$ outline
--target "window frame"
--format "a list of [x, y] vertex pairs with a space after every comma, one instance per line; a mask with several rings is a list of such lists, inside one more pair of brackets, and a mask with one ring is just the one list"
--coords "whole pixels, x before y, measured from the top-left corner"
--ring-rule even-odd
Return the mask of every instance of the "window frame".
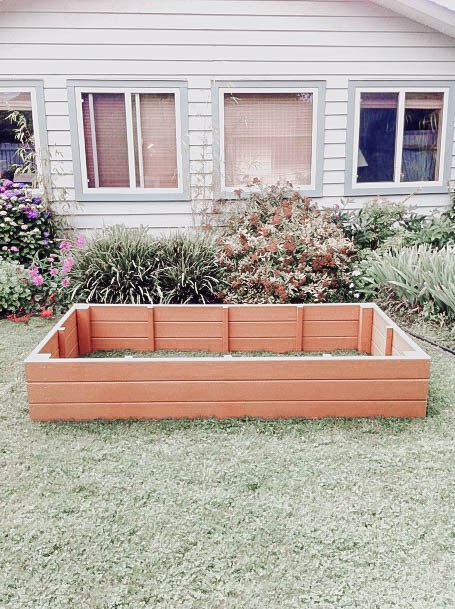
[[[347, 145], [345, 184], [345, 195], [350, 196], [379, 194], [383, 195], [396, 194], [406, 194], [411, 192], [428, 193], [447, 193], [450, 174], [451, 151], [450, 146], [454, 112], [454, 83], [449, 81], [400, 81], [349, 81]], [[407, 93], [443, 93], [443, 106], [441, 116], [439, 162], [439, 178], [434, 181], [402, 182], [400, 178], [402, 169], [405, 107], [405, 97]], [[397, 116], [397, 126], [395, 146], [394, 181], [386, 182], [357, 182], [357, 177], [360, 131], [360, 102], [362, 93], [398, 93]]]
[[49, 173], [47, 160], [49, 155], [48, 146], [46, 118], [44, 95], [44, 86], [43, 81], [37, 80], [0, 80], [0, 93], [6, 92], [15, 93], [25, 92], [31, 94], [32, 116], [33, 132], [35, 145], [36, 161], [36, 166], [37, 174], [45, 177]]
[[214, 81], [212, 88], [212, 99], [215, 134], [213, 145], [215, 163], [214, 178], [215, 193], [217, 198], [238, 198], [235, 191], [242, 190], [244, 196], [256, 188], [248, 188], [244, 185], [226, 186], [225, 181], [224, 117], [224, 94], [261, 93], [311, 93], [313, 98], [312, 137], [311, 183], [307, 185], [294, 185], [295, 189], [304, 195], [310, 195], [314, 197], [322, 196], [323, 157], [325, 116], [325, 81]]
[[[189, 163], [188, 140], [188, 98], [186, 81], [68, 81], [69, 104], [75, 178], [76, 199], [82, 201], [176, 201], [189, 199]], [[131, 103], [133, 94], [165, 94], [174, 93], [175, 105], [177, 165], [178, 186], [174, 188], [141, 188], [136, 185], [135, 160], [136, 154], [133, 138], [133, 121]], [[119, 93], [125, 95], [125, 106], [127, 133], [128, 162], [130, 187], [88, 187], [86, 154], [82, 110], [82, 94], [95, 94], [98, 93]]]

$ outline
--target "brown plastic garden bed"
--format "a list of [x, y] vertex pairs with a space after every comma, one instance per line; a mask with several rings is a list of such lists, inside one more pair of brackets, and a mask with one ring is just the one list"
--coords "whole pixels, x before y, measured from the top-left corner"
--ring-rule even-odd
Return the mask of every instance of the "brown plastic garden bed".
[[[62, 318], [26, 360], [25, 365], [31, 418], [37, 421], [107, 419], [145, 419], [209, 417], [253, 417], [270, 418], [293, 417], [421, 417], [426, 415], [430, 357], [374, 304], [257, 305], [96, 305], [76, 304]], [[214, 357], [110, 357], [99, 359], [82, 356], [94, 351], [123, 349], [142, 351], [209, 351]], [[358, 350], [358, 356], [296, 356], [289, 352], [341, 350]], [[270, 357], [232, 356], [231, 352], [268, 351]]]

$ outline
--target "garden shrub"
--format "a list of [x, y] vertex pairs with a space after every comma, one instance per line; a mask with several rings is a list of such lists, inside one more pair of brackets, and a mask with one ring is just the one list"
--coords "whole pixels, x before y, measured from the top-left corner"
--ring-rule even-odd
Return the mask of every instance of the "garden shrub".
[[37, 259], [45, 259], [51, 253], [58, 251], [58, 244], [62, 237], [61, 226], [51, 209], [43, 201], [40, 197], [34, 196], [32, 190], [22, 184], [14, 183], [9, 180], [0, 180], [0, 244], [0, 258], [19, 262], [21, 264], [27, 265]]
[[432, 216], [428, 217], [410, 210], [403, 203], [393, 202], [381, 198], [377, 198], [366, 203], [361, 210], [351, 212], [341, 209], [336, 209], [333, 214], [334, 221], [343, 228], [345, 235], [352, 238], [357, 248], [361, 252], [360, 257], [364, 257], [368, 252], [378, 250], [382, 251], [420, 244], [428, 244], [437, 249], [442, 248], [447, 245], [455, 245], [455, 203], [453, 199], [449, 208], [439, 216]]
[[347, 298], [350, 280], [349, 271], [354, 249], [352, 241], [344, 236], [342, 229], [333, 221], [330, 210], [321, 210], [308, 199], [302, 198], [299, 193], [277, 186], [273, 186], [251, 195], [243, 207], [228, 218], [227, 225], [218, 240], [217, 261], [226, 272], [227, 284], [224, 294], [224, 301], [231, 303], [279, 303], [340, 301]]
[[156, 287], [162, 302], [169, 303], [210, 303], [218, 300], [218, 295], [223, 287], [223, 270], [216, 262], [214, 242], [208, 236], [192, 235], [178, 233], [167, 237], [162, 237], [159, 241], [159, 267], [156, 274]]
[[419, 306], [429, 316], [443, 312], [450, 319], [455, 319], [455, 247], [447, 246], [436, 251], [427, 244], [389, 251], [381, 254], [375, 254], [360, 264], [358, 271], [353, 273], [356, 289], [362, 293], [368, 298], [374, 297], [384, 292], [402, 301], [411, 306]]
[[32, 295], [31, 286], [27, 272], [24, 267], [14, 261], [0, 260], [0, 315], [4, 315], [8, 313], [16, 313], [29, 312], [31, 305], [31, 297]]
[[337, 216], [338, 223], [342, 225], [345, 235], [353, 240], [357, 249], [362, 250], [376, 250], [387, 240], [395, 236], [400, 227], [404, 226], [404, 220], [406, 216], [407, 210], [403, 203], [393, 202], [383, 199], [378, 198], [367, 202], [360, 210], [352, 212], [347, 211], [338, 213]]

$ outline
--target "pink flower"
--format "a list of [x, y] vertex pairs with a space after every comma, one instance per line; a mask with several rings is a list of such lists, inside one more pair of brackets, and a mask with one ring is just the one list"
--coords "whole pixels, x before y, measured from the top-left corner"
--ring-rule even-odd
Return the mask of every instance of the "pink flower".
[[87, 241], [86, 242], [86, 238], [83, 236], [81, 236], [77, 238], [75, 244], [77, 245], [75, 246], [81, 247], [85, 246]]
[[65, 240], [64, 240], [60, 243], [59, 248], [60, 250], [64, 251], [68, 251], [70, 250], [72, 246], [70, 242]]
[[64, 278], [63, 280], [62, 278], [61, 285], [64, 287], [68, 287], [70, 284], [70, 280], [68, 278]]
[[57, 268], [53, 267], [51, 267], [49, 273], [50, 271], [50, 275], [54, 277], [58, 275], [58, 271], [59, 272]]
[[37, 286], [39, 286], [43, 285], [44, 281], [44, 280], [43, 276], [38, 273], [32, 276], [32, 282]]
[[13, 252], [17, 252], [20, 250], [15, 246], [11, 246], [10, 251]]

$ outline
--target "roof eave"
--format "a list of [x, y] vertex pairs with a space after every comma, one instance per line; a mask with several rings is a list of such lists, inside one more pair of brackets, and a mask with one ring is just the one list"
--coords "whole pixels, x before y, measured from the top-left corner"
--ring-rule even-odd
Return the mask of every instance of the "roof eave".
[[430, 0], [370, 0], [373, 2], [388, 9], [401, 14], [413, 20], [430, 27], [455, 39], [455, 11], [440, 5]]

